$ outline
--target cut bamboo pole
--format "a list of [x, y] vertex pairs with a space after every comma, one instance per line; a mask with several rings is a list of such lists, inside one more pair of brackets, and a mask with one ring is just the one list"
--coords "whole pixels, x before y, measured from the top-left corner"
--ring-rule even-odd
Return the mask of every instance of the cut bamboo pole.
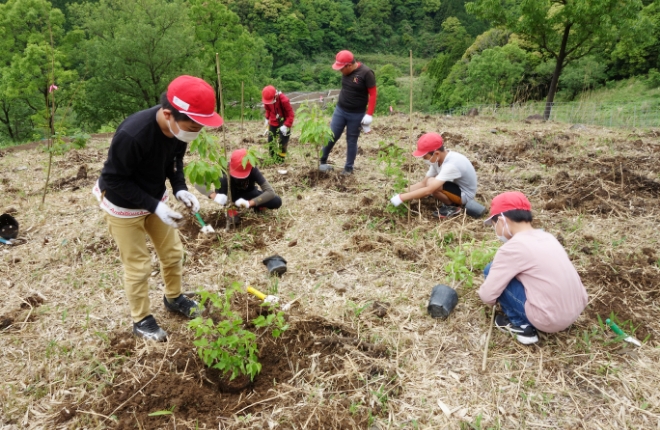
[[[219, 59], [219, 55], [220, 54], [216, 53], [216, 68], [218, 83], [218, 87], [220, 106], [220, 111], [221, 115], [226, 123], [226, 119], [224, 115], [224, 108], [222, 88], [221, 77], [221, 71]], [[225, 172], [227, 180], [227, 204], [225, 208], [226, 222], [226, 231], [229, 231], [231, 223], [230, 218], [228, 212], [229, 208], [232, 204], [231, 187], [231, 183], [229, 171]], [[228, 163], [230, 162], [227, 151], [226, 126], [225, 123], [222, 128], [223, 136], [223, 146], [224, 156]]]
[[[413, 147], [413, 69], [412, 50], [409, 51], [410, 65], [410, 92], [409, 121], [409, 162], [407, 179], [408, 185], [408, 192], [412, 191], [411, 190], [411, 186], [410, 179], [413, 161], [412, 157]], [[412, 206], [408, 205], [408, 222], [410, 225], [411, 219], [411, 207]]]
[[489, 345], [490, 340], [494, 323], [495, 307], [494, 305], [491, 310], [491, 315], [490, 324], [485, 344], [482, 363], [482, 372], [485, 372]]
[[244, 83], [245, 82], [241, 81], [241, 130], [244, 131]]
[[52, 165], [54, 139], [55, 133], [54, 121], [55, 109], [55, 73], [54, 66], [55, 68], [54, 53], [54, 43], [51, 25], [49, 21], [48, 26], [50, 35], [51, 55], [51, 84], [50, 88], [51, 100], [51, 113], [49, 123], [49, 128], [50, 136], [48, 140], [48, 145], [49, 155], [46, 178], [40, 207], [43, 207], [47, 193]]

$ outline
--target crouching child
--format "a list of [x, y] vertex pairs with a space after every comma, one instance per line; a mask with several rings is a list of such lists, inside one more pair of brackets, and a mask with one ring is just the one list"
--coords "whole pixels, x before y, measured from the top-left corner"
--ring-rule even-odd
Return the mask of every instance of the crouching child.
[[495, 316], [495, 326], [502, 331], [512, 333], [521, 344], [535, 344], [538, 340], [537, 330], [549, 333], [561, 332], [575, 322], [587, 305], [588, 296], [577, 272], [564, 249], [554, 236], [542, 230], [532, 228], [531, 204], [525, 195], [519, 192], [506, 192], [495, 197], [491, 203], [490, 216], [484, 223], [493, 226], [496, 236], [504, 243], [497, 252], [492, 263], [488, 264], [483, 272], [486, 278], [479, 290], [479, 296], [486, 304], [493, 305], [498, 302], [503, 313]]

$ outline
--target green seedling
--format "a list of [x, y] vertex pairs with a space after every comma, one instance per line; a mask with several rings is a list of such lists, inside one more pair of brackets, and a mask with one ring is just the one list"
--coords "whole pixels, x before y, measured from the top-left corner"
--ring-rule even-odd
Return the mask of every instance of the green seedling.
[[[377, 159], [382, 168], [383, 172], [387, 178], [388, 185], [391, 189], [389, 194], [396, 194], [404, 192], [408, 186], [408, 182], [403, 167], [406, 160], [406, 154], [404, 150], [393, 143], [388, 143], [384, 141], [380, 141]], [[400, 215], [407, 214], [407, 209], [403, 204], [396, 207], [392, 205], [387, 205], [387, 211]]]
[[[231, 297], [237, 292], [243, 292], [241, 283], [235, 282], [226, 289], [224, 295], [200, 291], [201, 305], [209, 308], [211, 314], [218, 314], [217, 323], [211, 318], [197, 317], [189, 323], [189, 328], [195, 330], [195, 339], [194, 344], [197, 348], [198, 355], [207, 366], [221, 371], [225, 374], [230, 374], [230, 381], [241, 375], [248, 375], [252, 381], [261, 370], [261, 365], [258, 360], [258, 351], [255, 334], [244, 328], [244, 323], [239, 314], [231, 310]], [[266, 316], [261, 315], [252, 321], [253, 325], [257, 328], [272, 328], [271, 335], [277, 339], [288, 328], [282, 311], [271, 313]]]
[[[317, 169], [320, 165], [320, 157], [323, 148], [333, 136], [333, 132], [328, 124], [327, 119], [322, 111], [316, 103], [311, 104], [304, 102], [298, 109], [296, 113], [298, 127], [301, 132], [299, 140], [301, 144], [312, 148], [313, 153], [317, 155]], [[307, 154], [306, 150], [303, 154]]]
[[171, 415], [175, 412], [173, 412], [176, 406], [172, 406], [171, 408], [165, 410], [161, 410], [153, 412], [148, 414], [149, 417], [153, 417], [162, 416]]

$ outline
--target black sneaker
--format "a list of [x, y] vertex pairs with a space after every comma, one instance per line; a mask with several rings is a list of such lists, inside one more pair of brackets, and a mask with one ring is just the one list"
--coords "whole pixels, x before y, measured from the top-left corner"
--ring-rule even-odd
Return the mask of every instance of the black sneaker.
[[442, 219], [449, 218], [459, 215], [463, 209], [459, 206], [448, 205], [444, 205], [437, 211], [435, 211], [431, 214], [434, 216]]
[[141, 337], [148, 340], [152, 340], [160, 342], [163, 342], [167, 340], [167, 333], [162, 329], [160, 327], [153, 316], [149, 315], [138, 322], [133, 324], [133, 332], [136, 336]]
[[538, 342], [538, 337], [536, 329], [532, 326], [527, 324], [520, 326], [516, 326], [511, 323], [506, 315], [498, 314], [495, 318], [495, 326], [501, 331], [513, 334], [520, 343], [527, 345], [533, 344]]
[[180, 313], [191, 319], [193, 319], [201, 315], [201, 311], [199, 305], [196, 301], [190, 299], [184, 295], [180, 295], [180, 296], [174, 299], [168, 299], [167, 297], [163, 296], [164, 303], [166, 308], [171, 311], [175, 311]]

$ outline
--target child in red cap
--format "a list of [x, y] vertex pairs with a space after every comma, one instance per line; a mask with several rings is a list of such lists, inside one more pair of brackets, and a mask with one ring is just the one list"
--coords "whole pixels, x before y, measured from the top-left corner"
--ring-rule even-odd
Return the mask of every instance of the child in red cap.
[[[248, 161], [243, 167], [243, 161], [248, 151], [244, 148], [233, 151], [231, 155], [229, 167], [231, 190], [231, 198], [235, 205], [240, 208], [254, 208], [254, 210], [277, 209], [281, 207], [282, 201], [269, 183], [257, 167], [253, 167]], [[223, 176], [220, 180], [220, 188], [209, 193], [204, 187], [196, 186], [199, 191], [222, 206], [226, 204], [228, 200], [228, 192], [227, 177]], [[238, 221], [238, 214], [236, 210], [229, 210], [227, 215], [234, 219], [234, 222]]]
[[[279, 162], [285, 161], [289, 139], [294, 120], [295, 114], [292, 108], [288, 97], [271, 85], [267, 85], [262, 91], [262, 101], [264, 106], [266, 119], [265, 123], [268, 128], [267, 132], [270, 156]], [[271, 142], [277, 137], [279, 138], [279, 146]]]
[[588, 299], [587, 294], [578, 274], [562, 246], [553, 235], [532, 227], [531, 204], [524, 194], [517, 192], [506, 192], [495, 197], [491, 203], [490, 216], [485, 222], [486, 225], [492, 225], [498, 238], [505, 243], [498, 250], [492, 263], [488, 264], [484, 271], [486, 279], [479, 289], [479, 296], [486, 303], [492, 305], [499, 303], [503, 313], [496, 316], [495, 325], [502, 331], [512, 333], [518, 341], [524, 344], [532, 344], [538, 342], [537, 329], [550, 334], [566, 329], [577, 319], [587, 305]]
[[417, 150], [413, 152], [413, 156], [423, 159], [429, 168], [425, 178], [420, 182], [411, 186], [410, 192], [395, 195], [390, 201], [394, 206], [398, 206], [404, 201], [419, 199], [431, 195], [444, 204], [434, 215], [444, 219], [460, 214], [462, 207], [470, 200], [474, 199], [477, 191], [477, 179], [476, 172], [471, 162], [463, 155], [454, 151], [445, 150], [442, 136], [436, 133], [426, 133], [419, 138], [417, 144]]
[[149, 236], [157, 253], [165, 286], [163, 300], [166, 309], [181, 313], [192, 319], [199, 313], [198, 303], [181, 294], [183, 249], [176, 227], [182, 215], [169, 207], [165, 181], [169, 180], [173, 193], [178, 200], [195, 212], [199, 211], [199, 203], [194, 195], [187, 190], [183, 172], [183, 159], [188, 144], [195, 139], [203, 127], [220, 127], [224, 121], [215, 111], [215, 93], [212, 87], [202, 79], [184, 75], [173, 80], [161, 97], [161, 104], [133, 114], [121, 123], [114, 135], [100, 177], [93, 190], [105, 214], [110, 233], [117, 244], [124, 269], [124, 287], [130, 306], [134, 334], [150, 340], [165, 341], [167, 336], [151, 314], [148, 281], [152, 271], [151, 258], [144, 236]]

